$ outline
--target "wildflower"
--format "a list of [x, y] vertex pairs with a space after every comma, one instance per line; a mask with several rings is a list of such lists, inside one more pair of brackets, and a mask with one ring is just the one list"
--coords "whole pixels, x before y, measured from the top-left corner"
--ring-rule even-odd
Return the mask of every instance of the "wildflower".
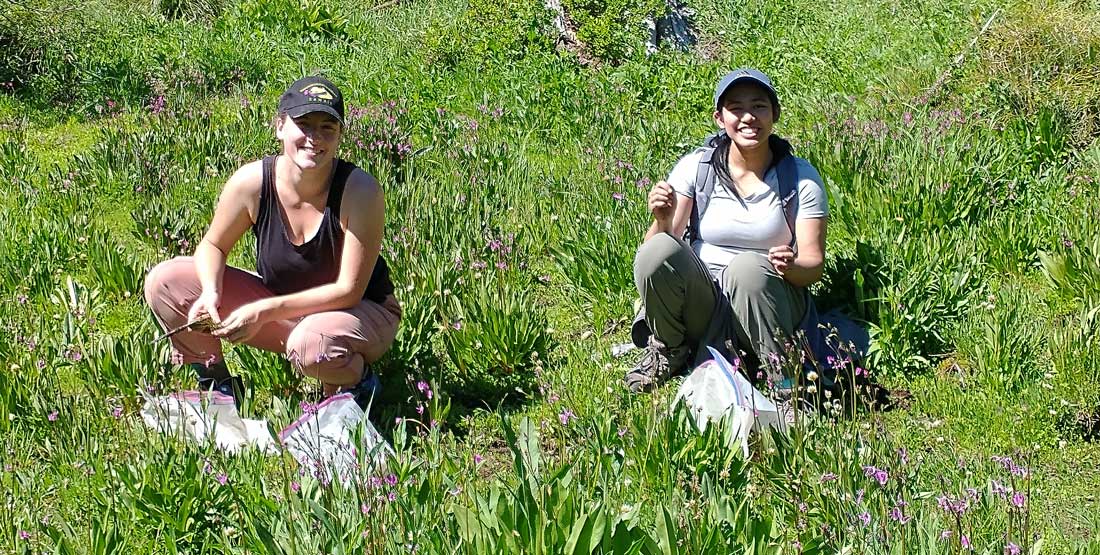
[[396, 475], [392, 474], [390, 474], [385, 477], [385, 483], [391, 487], [396, 485], [398, 480], [397, 479]]
[[204, 461], [204, 465], [201, 471], [205, 474], [210, 474], [213, 470], [212, 464], [207, 460], [208, 461]]
[[1018, 545], [1012, 542], [1008, 542], [1004, 549], [1004, 555], [1020, 555], [1022, 549]]
[[[434, 397], [431, 389], [429, 385], [426, 381], [417, 381], [417, 388], [421, 393], [425, 395], [428, 400], [430, 400]], [[459, 329], [458, 327], [454, 329]]]
[[31, 533], [25, 530], [19, 530], [18, 535], [19, 539], [24, 540], [29, 540], [31, 537]]
[[416, 406], [416, 411], [418, 415], [423, 415], [425, 409], [423, 404], [419, 402]]
[[950, 530], [943, 530], [939, 536], [941, 540], [947, 540], [952, 537], [954, 531]]
[[575, 415], [570, 409], [566, 408], [561, 411], [558, 416], [560, 421], [562, 425], [568, 425], [571, 419], [576, 419]]
[[455, 486], [455, 487], [447, 491], [453, 497], [457, 497], [463, 491], [461, 487], [462, 486]]
[[290, 488], [292, 492], [297, 493], [299, 493], [301, 488], [300, 484], [296, 481], [292, 481], [290, 484]]
[[47, 416], [48, 421], [53, 422], [55, 422], [58, 418], [58, 411], [54, 411], [50, 412]]
[[815, 371], [810, 371], [806, 376], [807, 380], [811, 382], [815, 382], [818, 380], [819, 376], [817, 372]]
[[17, 298], [17, 302], [21, 305], [23, 305], [27, 304], [28, 300], [28, 296], [24, 294], [20, 294]]
[[223, 486], [227, 484], [228, 480], [228, 476], [224, 473], [220, 473], [216, 478], [217, 482], [221, 485]]
[[367, 503], [362, 503], [360, 507], [360, 512], [364, 515], [368, 514], [370, 511], [370, 507]]
[[613, 200], [619, 201], [623, 201], [625, 197], [624, 196], [623, 194], [619, 192], [614, 192], [611, 196]]
[[36, 369], [41, 370], [45, 368], [47, 364], [45, 360], [39, 358], [36, 362]]
[[903, 525], [907, 523], [912, 517], [905, 515], [901, 506], [894, 506], [891, 510], [889, 514], [890, 518], [895, 521]]
[[834, 473], [828, 472], [823, 474], [820, 478], [820, 483], [824, 483], [834, 481], [838, 479], [838, 476]]
[[871, 521], [871, 515], [865, 511], [857, 515], [857, 519], [861, 522], [863, 526], [868, 526]]
[[1021, 509], [1023, 508], [1026, 502], [1026, 497], [1020, 491], [1015, 491], [1011, 498], [1011, 504], [1014, 508]]
[[863, 468], [865, 476], [873, 478], [881, 486], [885, 485], [888, 480], [888, 473], [883, 469], [879, 469], [873, 466], [864, 466]]
[[317, 410], [316, 404], [310, 403], [304, 400], [299, 402], [299, 407], [303, 414], [316, 414]]
[[627, 433], [627, 429], [622, 427], [618, 427], [617, 434], [620, 439], [624, 437]]
[[969, 550], [973, 550], [970, 540], [968, 536], [963, 533], [960, 538], [960, 544], [962, 548]]
[[116, 406], [112, 409], [111, 413], [114, 418], [120, 418], [122, 415], [123, 411], [123, 407], [121, 406]]
[[463, 325], [461, 321], [457, 320], [452, 324], [452, 328], [457, 331], [462, 329]]
[[396, 492], [390, 491], [387, 497], [390, 502], [391, 502], [395, 501], [397, 497]]

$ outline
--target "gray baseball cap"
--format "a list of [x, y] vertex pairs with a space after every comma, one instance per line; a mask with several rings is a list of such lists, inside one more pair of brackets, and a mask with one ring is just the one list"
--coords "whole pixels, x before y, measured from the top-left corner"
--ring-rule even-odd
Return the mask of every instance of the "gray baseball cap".
[[769, 78], [765, 74], [758, 70], [751, 68], [738, 68], [724, 75], [718, 83], [715, 90], [714, 97], [714, 106], [716, 111], [721, 109], [719, 104], [722, 97], [728, 89], [737, 83], [744, 82], [752, 83], [764, 88], [767, 92], [773, 105], [774, 120], [778, 121], [780, 114], [780, 104], [774, 86]]

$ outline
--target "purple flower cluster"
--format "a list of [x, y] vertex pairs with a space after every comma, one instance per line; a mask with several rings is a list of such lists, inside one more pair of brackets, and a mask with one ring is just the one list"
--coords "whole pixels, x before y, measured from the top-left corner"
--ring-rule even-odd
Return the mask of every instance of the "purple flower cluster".
[[380, 104], [361, 107], [350, 107], [349, 111], [355, 126], [349, 133], [355, 146], [376, 162], [384, 162], [390, 164], [392, 169], [398, 169], [411, 154], [413, 149], [409, 141], [409, 132], [405, 129], [402, 121], [407, 114], [407, 110], [399, 106], [398, 102], [391, 100]]
[[874, 466], [863, 466], [864, 475], [871, 478], [881, 486], [885, 486], [889, 478], [888, 472], [884, 469], [880, 469]]

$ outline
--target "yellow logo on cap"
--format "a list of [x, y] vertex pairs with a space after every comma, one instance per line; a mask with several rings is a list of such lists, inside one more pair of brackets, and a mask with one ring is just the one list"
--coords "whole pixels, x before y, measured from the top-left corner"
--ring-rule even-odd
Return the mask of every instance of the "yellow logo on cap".
[[317, 83], [318, 84], [311, 84], [300, 90], [301, 93], [309, 97], [317, 98], [327, 100], [333, 100], [334, 96], [331, 90], [328, 89], [325, 85]]

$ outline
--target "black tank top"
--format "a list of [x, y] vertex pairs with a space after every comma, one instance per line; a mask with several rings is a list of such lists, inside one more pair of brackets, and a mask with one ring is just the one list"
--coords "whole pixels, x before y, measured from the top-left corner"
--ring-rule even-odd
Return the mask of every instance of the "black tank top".
[[[320, 226], [315, 235], [302, 245], [294, 245], [288, 238], [275, 185], [275, 156], [264, 158], [259, 208], [255, 224], [252, 229], [256, 239], [256, 266], [265, 286], [278, 295], [290, 294], [314, 287], [335, 282], [338, 276], [344, 237], [344, 232], [340, 225], [340, 204], [348, 177], [355, 168], [353, 164], [339, 159], [330, 185], [325, 209]], [[386, 261], [379, 255], [363, 298], [380, 304], [394, 291]]]

